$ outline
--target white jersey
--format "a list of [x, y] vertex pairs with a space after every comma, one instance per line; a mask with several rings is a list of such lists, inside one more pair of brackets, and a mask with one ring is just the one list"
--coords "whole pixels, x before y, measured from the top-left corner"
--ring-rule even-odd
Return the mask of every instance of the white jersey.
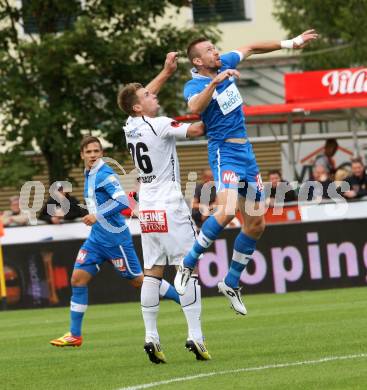
[[142, 116], [140, 117], [129, 117], [124, 128], [127, 146], [139, 174], [140, 187], [139, 194], [139, 202], [141, 207], [145, 208], [151, 205], [168, 205], [175, 202], [182, 197], [180, 185], [180, 179], [179, 164], [176, 149], [176, 138], [185, 140], [189, 124], [179, 123], [168, 117], [158, 117], [154, 118]]
[[188, 207], [181, 192], [179, 165], [176, 149], [176, 138], [186, 139], [188, 124], [183, 124], [166, 117], [151, 118], [147, 117], [129, 117], [124, 128], [128, 148], [140, 175], [139, 206], [139, 214], [144, 264], [144, 269], [150, 269], [156, 265], [178, 265], [191, 248], [195, 241], [195, 232]]

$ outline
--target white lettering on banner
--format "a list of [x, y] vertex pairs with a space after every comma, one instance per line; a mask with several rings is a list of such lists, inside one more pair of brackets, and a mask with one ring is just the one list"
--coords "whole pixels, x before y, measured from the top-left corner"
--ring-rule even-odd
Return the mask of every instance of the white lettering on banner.
[[224, 91], [219, 94], [218, 95], [216, 99], [223, 114], [226, 115], [228, 114], [241, 105], [242, 105], [243, 101], [242, 97], [238, 89], [234, 83], [231, 83], [229, 87], [227, 87]]
[[[271, 247], [268, 257], [256, 249], [252, 256], [254, 261], [250, 261], [247, 268], [241, 275], [241, 281], [247, 285], [256, 287], [273, 279], [273, 287], [270, 291], [277, 293], [285, 293], [291, 289], [300, 290], [299, 286], [311, 285], [316, 282], [315, 286], [319, 286], [321, 281], [328, 283], [332, 280], [339, 279], [342, 287], [346, 278], [361, 278], [366, 279], [365, 274], [367, 267], [367, 242], [361, 247], [363, 260], [359, 265], [356, 245], [351, 242], [327, 243], [325, 248], [325, 269], [321, 265], [321, 254], [324, 250], [320, 247], [318, 232], [308, 232], [306, 236], [306, 244], [305, 251], [295, 246]], [[205, 253], [198, 264], [201, 284], [205, 287], [211, 288], [224, 278], [228, 271], [228, 267], [231, 260], [226, 239], [219, 239], [215, 241], [215, 247], [213, 251]]]
[[341, 70], [343, 71], [335, 70], [327, 73], [323, 76], [321, 81], [323, 86], [328, 87], [329, 93], [331, 95], [335, 95], [338, 93], [344, 95], [346, 94], [367, 93], [367, 68], [363, 68], [355, 71], [347, 70]]
[[139, 219], [142, 233], [151, 233], [155, 232], [162, 233], [168, 232], [168, 227], [166, 213], [164, 210], [143, 210], [139, 212]]
[[352, 277], [358, 276], [359, 272], [358, 262], [356, 249], [353, 243], [349, 242], [344, 242], [339, 245], [335, 244], [328, 244], [327, 247], [328, 257], [329, 273], [331, 278], [341, 278], [341, 271], [340, 258], [341, 256], [345, 257], [347, 267], [347, 276]]
[[309, 245], [308, 246], [308, 250], [310, 273], [311, 279], [322, 279], [321, 257], [319, 244], [318, 243], [318, 233], [308, 233], [307, 236], [307, 241]]
[[[274, 280], [274, 290], [279, 293], [285, 293], [287, 290], [287, 281], [294, 282], [298, 280], [302, 276], [303, 270], [303, 264], [302, 257], [299, 251], [296, 247], [288, 246], [284, 248], [272, 248], [271, 253], [272, 251], [273, 276]], [[286, 258], [290, 262], [291, 266], [287, 270], [285, 263]]]

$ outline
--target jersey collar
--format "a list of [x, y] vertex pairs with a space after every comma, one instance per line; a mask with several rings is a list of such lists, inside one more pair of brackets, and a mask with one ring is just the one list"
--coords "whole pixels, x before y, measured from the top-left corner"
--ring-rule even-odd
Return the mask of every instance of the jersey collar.
[[105, 163], [102, 158], [101, 158], [98, 163], [94, 166], [93, 166], [91, 170], [89, 170], [89, 171], [85, 169], [84, 173], [86, 174], [84, 175], [95, 175], [99, 170]]

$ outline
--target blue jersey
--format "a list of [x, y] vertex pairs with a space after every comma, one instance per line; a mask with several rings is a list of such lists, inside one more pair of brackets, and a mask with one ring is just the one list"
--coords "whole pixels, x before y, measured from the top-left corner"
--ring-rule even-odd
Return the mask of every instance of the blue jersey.
[[121, 245], [124, 239], [130, 237], [130, 234], [124, 218], [120, 212], [124, 209], [128, 207], [128, 200], [121, 186], [118, 178], [113, 169], [110, 167], [101, 159], [90, 171], [86, 170], [85, 175], [84, 196], [88, 209], [89, 214], [94, 214], [97, 218], [97, 222], [92, 225], [92, 229], [87, 241], [109, 247]]
[[[209, 139], [215, 141], [222, 141], [229, 138], [247, 138], [242, 107], [243, 100], [236, 86], [233, 77], [224, 81], [218, 85], [207, 108], [201, 114], [201, 120], [205, 123], [206, 129], [206, 133]], [[186, 101], [189, 101], [194, 96], [202, 92], [211, 81], [211, 78], [198, 74], [196, 70], [192, 70], [192, 79], [185, 84], [183, 93]], [[222, 65], [218, 73], [228, 69], [235, 69], [241, 59], [240, 52], [230, 52], [219, 57], [221, 58]]]

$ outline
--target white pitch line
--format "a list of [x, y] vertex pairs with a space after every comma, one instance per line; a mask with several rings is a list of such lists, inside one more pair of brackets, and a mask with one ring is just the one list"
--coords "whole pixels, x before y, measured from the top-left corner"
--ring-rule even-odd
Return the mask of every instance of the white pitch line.
[[174, 378], [157, 382], [155, 382], [127, 387], [120, 388], [117, 390], [137, 390], [155, 387], [157, 386], [169, 384], [176, 382], [183, 382], [207, 377], [237, 373], [244, 372], [258, 371], [277, 368], [283, 368], [297, 366], [317, 364], [327, 362], [341, 360], [346, 360], [362, 358], [367, 358], [367, 353], [363, 353], [359, 354], [340, 356], [332, 356], [323, 358], [316, 360], [301, 361], [267, 365], [255, 367], [242, 368], [230, 370], [222, 371], [215, 371], [196, 375]]

